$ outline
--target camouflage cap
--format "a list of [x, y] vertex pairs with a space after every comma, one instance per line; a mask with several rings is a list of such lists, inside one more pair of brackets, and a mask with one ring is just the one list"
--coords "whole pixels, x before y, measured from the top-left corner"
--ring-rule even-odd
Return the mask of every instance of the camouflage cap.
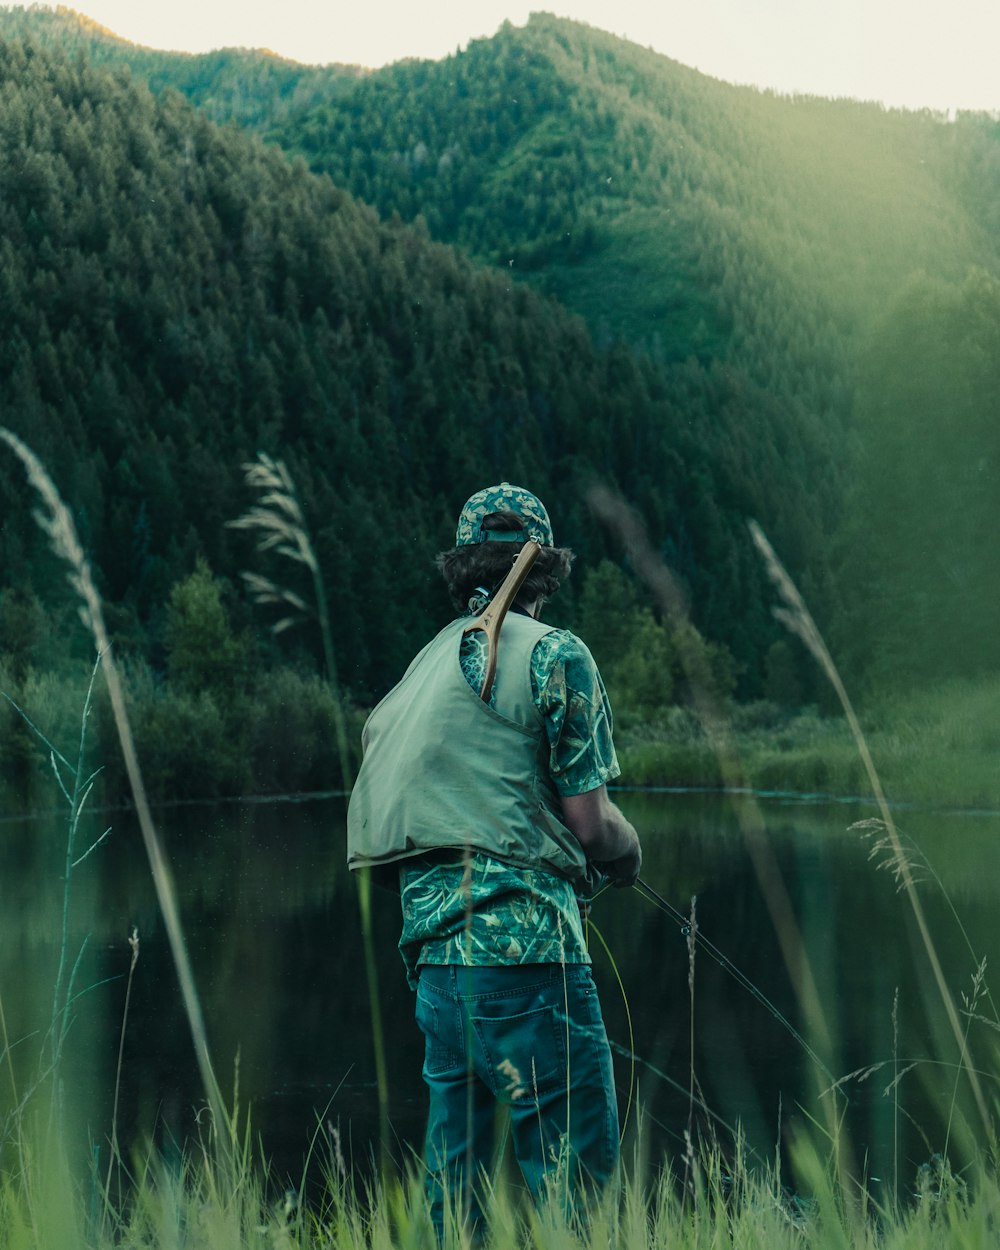
[[[521, 541], [532, 538], [544, 546], [554, 546], [552, 527], [545, 507], [535, 495], [524, 488], [505, 482], [482, 489], [471, 496], [461, 510], [456, 533], [456, 546], [476, 544], [493, 539], [504, 541]], [[495, 513], [509, 511], [518, 515], [524, 522], [524, 532], [484, 531], [482, 524], [485, 518]]]

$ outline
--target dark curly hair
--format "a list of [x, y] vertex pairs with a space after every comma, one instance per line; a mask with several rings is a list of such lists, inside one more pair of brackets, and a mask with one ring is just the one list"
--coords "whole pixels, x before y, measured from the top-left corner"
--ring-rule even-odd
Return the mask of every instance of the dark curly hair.
[[[436, 564], [443, 576], [455, 608], [464, 612], [478, 587], [485, 587], [492, 593], [498, 589], [524, 546], [523, 542], [485, 541], [481, 543], [458, 546], [437, 555]], [[569, 572], [574, 556], [570, 548], [542, 547], [517, 596], [516, 606], [527, 607], [536, 601], [551, 598], [559, 588], [561, 581]], [[502, 511], [488, 515], [482, 522], [484, 529], [509, 532], [524, 529], [524, 520], [512, 511]]]

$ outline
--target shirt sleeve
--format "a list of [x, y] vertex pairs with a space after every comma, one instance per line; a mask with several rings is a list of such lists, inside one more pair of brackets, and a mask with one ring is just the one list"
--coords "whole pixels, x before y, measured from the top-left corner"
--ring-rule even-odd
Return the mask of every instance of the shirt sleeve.
[[531, 660], [532, 690], [536, 705], [543, 716], [549, 743], [551, 776], [558, 792], [563, 795], [573, 795], [587, 792], [618, 776], [620, 771], [613, 744], [613, 725], [611, 709], [602, 679], [590, 651], [583, 642], [569, 631], [555, 630], [542, 637], [533, 649]]

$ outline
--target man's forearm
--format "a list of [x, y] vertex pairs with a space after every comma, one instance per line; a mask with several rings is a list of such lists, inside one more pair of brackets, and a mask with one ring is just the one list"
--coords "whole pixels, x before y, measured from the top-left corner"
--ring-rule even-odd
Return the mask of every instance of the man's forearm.
[[635, 829], [616, 805], [609, 801], [604, 812], [603, 826], [597, 838], [586, 848], [589, 858], [599, 862], [608, 862], [616, 860], [632, 852], [638, 844], [638, 836]]
[[599, 862], [611, 862], [636, 852], [639, 844], [638, 836], [634, 828], [621, 811], [607, 796], [606, 787], [602, 787], [583, 794], [563, 797], [563, 810], [566, 823], [580, 843], [589, 859]]

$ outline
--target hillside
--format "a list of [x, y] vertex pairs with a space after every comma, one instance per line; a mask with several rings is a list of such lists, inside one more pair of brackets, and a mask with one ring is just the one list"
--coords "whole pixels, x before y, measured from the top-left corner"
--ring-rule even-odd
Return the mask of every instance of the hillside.
[[[659, 55], [578, 24], [536, 14], [522, 30], [509, 27], [442, 62], [397, 64], [356, 83], [348, 96], [293, 113], [269, 135], [389, 215], [425, 218], [431, 233], [523, 278], [583, 314], [601, 342], [621, 336], [665, 364], [672, 391], [691, 377], [708, 401], [706, 428], [721, 422], [711, 455], [718, 464], [749, 434], [740, 472], [758, 475], [754, 439], [782, 444], [791, 429], [823, 455], [836, 515], [807, 506], [798, 523], [826, 527], [839, 587], [807, 586], [853, 676], [892, 684], [995, 671], [1000, 661], [1000, 573], [988, 554], [997, 514], [992, 486], [1000, 459], [995, 419], [1000, 263], [1000, 124], [975, 113], [947, 119], [851, 101], [787, 98], [713, 81]], [[703, 382], [721, 367], [740, 390], [743, 410], [755, 414], [751, 429], [724, 420], [725, 401]], [[755, 498], [783, 496], [802, 463], [778, 453], [782, 471], [764, 476]]]
[[[934, 118], [850, 102], [781, 98], [711, 80], [660, 55], [577, 23], [535, 14], [523, 30], [508, 26], [442, 62], [402, 62], [357, 81], [347, 96], [296, 112], [270, 134], [387, 215], [424, 216], [432, 233], [492, 262], [532, 274], [599, 326], [657, 346], [670, 357], [736, 355], [746, 367], [761, 349], [808, 355], [808, 338], [833, 318], [839, 329], [866, 316], [916, 270], [954, 279], [970, 264], [996, 260], [996, 241], [962, 199], [955, 178], [954, 132]], [[754, 313], [763, 304], [772, 317], [754, 332]], [[785, 315], [770, 307], [782, 295]]]
[[843, 370], [832, 340], [867, 328], [880, 308], [915, 272], [956, 281], [972, 266], [997, 263], [996, 233], [983, 218], [983, 202], [997, 202], [997, 168], [987, 166], [975, 117], [947, 126], [941, 118], [846, 101], [781, 97], [712, 80], [658, 54], [579, 23], [535, 13], [523, 29], [509, 26], [438, 62], [406, 61], [372, 72], [344, 66], [301, 66], [259, 51], [232, 49], [196, 56], [135, 47], [66, 8], [51, 10], [0, 10], [0, 31], [84, 53], [92, 62], [127, 64], [155, 93], [173, 86], [214, 119], [258, 129], [388, 217], [423, 218], [431, 235], [540, 286], [583, 314], [597, 333], [644, 344], [666, 359], [727, 359], [773, 385], [776, 369], [789, 374], [798, 393], [810, 369]]
[[[366, 701], [383, 689], [430, 627], [448, 612], [429, 556], [449, 543], [455, 508], [477, 482], [504, 477], [528, 482], [548, 499], [563, 536], [590, 566], [615, 550], [587, 514], [586, 487], [601, 479], [633, 499], [689, 588], [702, 632], [729, 647], [752, 689], [777, 628], [769, 618], [759, 569], [746, 540], [743, 518], [753, 512], [809, 570], [823, 572], [822, 527], [800, 520], [831, 494], [823, 449], [799, 430], [775, 431], [724, 368], [675, 375], [624, 348], [595, 349], [583, 324], [549, 301], [401, 224], [383, 223], [344, 191], [232, 128], [219, 129], [173, 93], [157, 100], [139, 83], [27, 42], [0, 43], [0, 413], [44, 458], [72, 505], [103, 580], [121, 640], [155, 660], [170, 588], [191, 573], [198, 553], [230, 580], [253, 559], [244, 536], [224, 527], [249, 504], [238, 467], [260, 449], [285, 458], [296, 477], [336, 599], [335, 640], [351, 691]], [[5, 522], [0, 532], [1, 597], [9, 605], [28, 592], [71, 619], [62, 581], [31, 518], [31, 504], [17, 467], [6, 457], [0, 463]], [[23, 643], [32, 655], [45, 650], [58, 629]], [[778, 496], [767, 489], [783, 472], [790, 478]]]

